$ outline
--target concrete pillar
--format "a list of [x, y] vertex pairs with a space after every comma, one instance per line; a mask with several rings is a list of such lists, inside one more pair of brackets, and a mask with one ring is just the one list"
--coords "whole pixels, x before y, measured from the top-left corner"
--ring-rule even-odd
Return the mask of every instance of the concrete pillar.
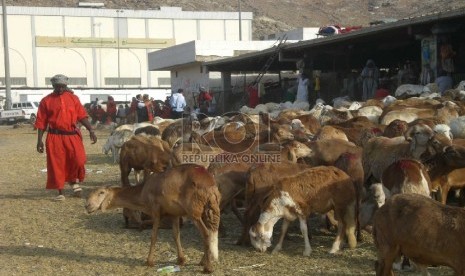
[[230, 110], [232, 106], [233, 101], [232, 96], [231, 76], [231, 72], [221, 72], [222, 86], [223, 93], [222, 102], [222, 108], [221, 112], [223, 113]]

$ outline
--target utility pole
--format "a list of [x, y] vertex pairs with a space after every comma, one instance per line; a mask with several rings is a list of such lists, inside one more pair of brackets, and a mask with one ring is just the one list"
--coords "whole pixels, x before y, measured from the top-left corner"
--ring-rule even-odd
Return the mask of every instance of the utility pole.
[[5, 109], [8, 110], [11, 108], [11, 102], [12, 104], [11, 95], [10, 71], [9, 54], [8, 34], [7, 21], [7, 13], [5, 1], [6, 0], [2, 0], [3, 30], [4, 51], [4, 55], [5, 77], [5, 91], [6, 95]]
[[242, 29], [241, 14], [241, 4], [240, 0], [238, 0], [239, 14], [239, 40], [242, 41]]

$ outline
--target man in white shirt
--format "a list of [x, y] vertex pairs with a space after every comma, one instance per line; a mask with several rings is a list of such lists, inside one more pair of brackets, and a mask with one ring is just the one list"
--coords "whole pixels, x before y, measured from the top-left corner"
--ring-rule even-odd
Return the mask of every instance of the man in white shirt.
[[308, 76], [304, 73], [303, 73], [299, 76], [298, 80], [298, 84], [297, 93], [295, 101], [298, 102], [308, 102], [308, 89], [309, 81]]
[[184, 97], [182, 93], [183, 91], [183, 89], [178, 89], [176, 93], [173, 94], [170, 100], [170, 104], [172, 109], [173, 119], [182, 118], [183, 113], [186, 106], [186, 102]]

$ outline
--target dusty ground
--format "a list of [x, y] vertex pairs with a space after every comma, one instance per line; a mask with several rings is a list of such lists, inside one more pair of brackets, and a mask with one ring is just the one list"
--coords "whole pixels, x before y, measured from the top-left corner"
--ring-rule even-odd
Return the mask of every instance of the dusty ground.
[[[71, 198], [69, 189], [66, 194], [68, 198], [63, 202], [55, 202], [51, 200], [55, 195], [55, 191], [45, 191], [46, 173], [41, 171], [46, 168], [45, 157], [35, 151], [36, 133], [29, 127], [14, 129], [10, 126], [0, 126], [0, 176], [0, 275], [155, 275], [157, 268], [175, 264], [176, 253], [170, 230], [160, 230], [156, 253], [157, 264], [153, 269], [144, 266], [149, 246], [150, 230], [141, 231], [124, 229], [121, 209], [112, 211], [87, 215], [84, 208], [84, 199]], [[223, 214], [222, 218], [229, 230], [227, 238], [219, 238], [220, 260], [216, 265], [214, 275], [374, 275], [373, 264], [376, 256], [370, 235], [364, 235], [364, 241], [353, 250], [343, 250], [340, 254], [332, 255], [328, 254], [334, 235], [312, 229], [313, 235], [311, 242], [313, 252], [311, 257], [303, 257], [303, 239], [296, 229], [285, 243], [282, 253], [275, 255], [259, 253], [251, 249], [234, 245], [240, 231], [239, 223], [232, 213]], [[119, 185], [119, 167], [111, 163], [111, 157], [101, 154], [101, 148], [110, 132], [101, 129], [97, 133], [99, 140], [96, 145], [91, 145], [89, 137], [85, 137], [85, 145], [88, 156], [87, 170], [88, 174], [84, 187], [84, 195], [94, 188], [104, 185]], [[202, 256], [199, 234], [194, 227], [188, 223], [181, 231], [182, 240], [188, 259], [187, 265], [182, 267], [178, 275], [193, 275], [200, 274], [202, 268], [196, 265]], [[451, 269], [443, 268], [429, 268], [431, 275], [452, 275]], [[399, 275], [410, 275], [408, 272]]]

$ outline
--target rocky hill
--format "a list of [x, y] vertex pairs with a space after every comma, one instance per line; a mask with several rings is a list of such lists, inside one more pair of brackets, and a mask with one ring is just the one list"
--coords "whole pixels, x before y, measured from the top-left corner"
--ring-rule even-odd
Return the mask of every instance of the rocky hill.
[[[299, 27], [317, 27], [330, 24], [339, 24], [343, 26], [368, 26], [370, 22], [386, 19], [400, 19], [440, 11], [465, 7], [465, 1], [461, 0], [355, 0], [351, 1], [341, 0], [261, 0], [247, 1], [215, 0], [211, 1], [197, 0], [84, 0], [80, 2], [103, 2], [106, 8], [141, 9], [156, 9], [161, 6], [172, 6], [181, 7], [186, 11], [238, 11], [240, 1], [242, 11], [253, 12], [254, 16], [253, 29], [253, 35], [255, 40], [264, 35], [293, 29]], [[24, 6], [34, 6], [77, 7], [79, 0], [6, 0], [7, 5]]]

